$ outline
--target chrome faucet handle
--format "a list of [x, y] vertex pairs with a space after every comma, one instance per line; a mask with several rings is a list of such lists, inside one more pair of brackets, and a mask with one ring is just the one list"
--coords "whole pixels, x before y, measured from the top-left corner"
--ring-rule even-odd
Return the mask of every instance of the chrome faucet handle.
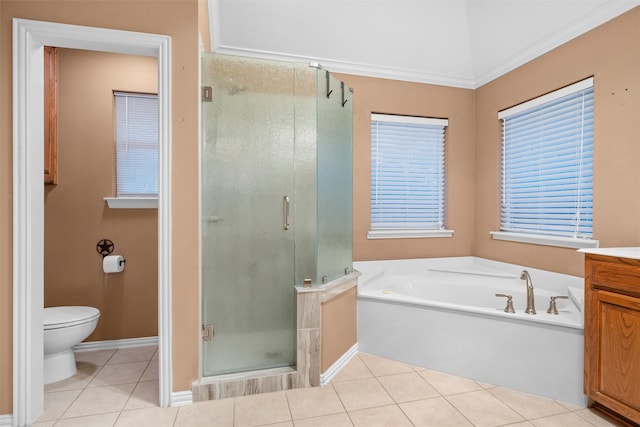
[[500, 294], [496, 293], [495, 296], [498, 297], [503, 297], [507, 298], [506, 305], [504, 312], [509, 313], [515, 313], [514, 307], [513, 306], [512, 295], [502, 294]]
[[547, 313], [555, 315], [558, 315], [559, 313], [556, 306], [556, 299], [568, 299], [569, 297], [570, 296], [566, 296], [562, 295], [563, 296], [551, 296], [550, 299], [550, 304], [548, 310], [547, 308]]

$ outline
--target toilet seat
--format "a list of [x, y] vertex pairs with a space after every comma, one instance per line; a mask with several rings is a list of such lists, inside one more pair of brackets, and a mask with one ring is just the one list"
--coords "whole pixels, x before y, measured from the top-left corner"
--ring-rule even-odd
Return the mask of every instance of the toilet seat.
[[100, 312], [97, 308], [84, 306], [63, 306], [59, 307], [48, 307], [44, 309], [44, 314], [43, 318], [44, 330], [58, 329], [70, 327], [90, 322], [96, 319], [100, 316]]

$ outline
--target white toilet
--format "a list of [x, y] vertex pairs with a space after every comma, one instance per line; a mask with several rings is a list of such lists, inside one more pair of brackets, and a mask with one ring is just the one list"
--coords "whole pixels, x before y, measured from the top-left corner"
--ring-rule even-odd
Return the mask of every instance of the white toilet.
[[44, 308], [44, 383], [47, 384], [65, 379], [74, 375], [77, 369], [73, 347], [89, 336], [95, 330], [101, 312], [96, 308], [83, 306], [61, 306]]

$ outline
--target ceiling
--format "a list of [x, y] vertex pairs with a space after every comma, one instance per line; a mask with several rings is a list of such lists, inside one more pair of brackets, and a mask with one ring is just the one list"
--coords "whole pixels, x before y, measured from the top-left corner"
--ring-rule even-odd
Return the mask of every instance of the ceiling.
[[212, 50], [219, 53], [265, 58], [317, 62], [330, 71], [467, 88], [476, 88], [554, 48], [639, 5], [640, 0], [208, 0]]

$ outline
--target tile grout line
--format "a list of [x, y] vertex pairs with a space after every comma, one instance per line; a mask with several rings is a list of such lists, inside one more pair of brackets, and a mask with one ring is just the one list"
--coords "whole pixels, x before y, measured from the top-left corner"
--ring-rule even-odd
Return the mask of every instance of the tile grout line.
[[65, 409], [54, 422], [54, 425], [64, 418], [64, 416], [71, 407], [89, 387], [89, 386], [102, 369], [103, 369], [107, 362], [115, 354], [115, 350], [110, 357], [102, 364], [99, 367], [88, 382], [84, 386], [80, 391], [77, 396], [73, 399]]
[[[134, 394], [138, 386], [142, 382], [142, 379], [152, 362], [154, 357], [158, 350], [156, 349], [151, 355], [146, 365], [131, 392], [119, 414], [118, 419], [119, 419], [122, 413], [126, 411], [132, 411], [138, 409], [145, 409], [141, 408], [126, 409], [126, 408]], [[126, 363], [137, 363], [135, 362], [123, 362]], [[160, 390], [156, 390], [158, 394]], [[176, 413], [176, 420], [177, 418], [177, 411]], [[117, 419], [116, 422], [114, 425], [117, 423]], [[175, 425], [175, 419], [174, 422]]]
[[[413, 400], [402, 402], [398, 402], [384, 386], [379, 380], [379, 377], [376, 376], [376, 378], [383, 388], [392, 399], [395, 403], [395, 405], [412, 425], [415, 426], [415, 424], [409, 415], [404, 410], [400, 405], [400, 403], [405, 403], [418, 402], [420, 401], [434, 399], [439, 397], [443, 397], [441, 393], [430, 383], [429, 383], [427, 379], [420, 375], [413, 365], [409, 365], [412, 369], [412, 373], [417, 374], [419, 378], [423, 381], [436, 392], [438, 396], [431, 397]], [[384, 375], [381, 377], [386, 377], [396, 375], [402, 375], [400, 374], [392, 374], [390, 375]]]
[[[418, 373], [425, 370], [425, 368], [418, 369], [414, 366], [406, 364], [412, 368], [412, 372], [417, 373], [422, 381], [431, 387], [437, 394], [436, 396], [402, 402], [398, 402], [379, 379], [399, 375], [403, 373], [395, 373], [377, 376], [362, 358], [358, 357], [359, 361], [365, 367], [371, 378], [374, 378], [394, 404], [372, 406], [371, 408], [361, 408], [352, 412], [367, 409], [381, 408], [392, 405], [401, 410], [400, 411], [411, 424], [415, 425], [400, 405], [404, 403], [408, 403], [440, 397], [451, 407], [472, 425], [476, 425], [450, 401], [449, 397], [480, 391], [484, 391], [522, 418], [525, 423], [533, 424], [532, 421], [565, 414], [574, 414], [590, 425], [598, 425], [579, 412], [589, 408], [576, 407], [572, 408], [566, 407], [556, 400], [550, 399], [561, 406], [563, 411], [555, 414], [538, 416], [531, 418], [526, 417], [491, 391], [501, 387], [495, 386], [487, 388], [475, 380], [471, 381], [481, 386], [481, 390], [471, 390], [444, 395], [423, 376]], [[54, 426], [60, 424], [71, 406], [77, 401], [108, 363], [116, 355], [117, 349], [102, 363], [97, 367], [96, 371], [92, 376], [82, 387], [75, 390], [79, 390], [78, 394], [67, 406], [58, 418], [51, 420]], [[143, 382], [156, 380], [141, 381], [153, 361], [153, 357], [157, 353], [157, 349], [148, 359], [139, 362], [147, 362], [121, 410], [118, 412], [112, 427], [117, 425], [124, 412], [147, 408], [136, 408], [125, 410], [139, 384]], [[347, 415], [351, 425], [355, 425], [352, 415], [346, 407], [332, 380], [327, 386], [331, 387], [339, 401], [342, 409]], [[284, 391], [291, 424], [295, 424], [291, 404], [288, 394]], [[236, 413], [236, 398], [232, 399], [232, 425], [236, 425], [237, 420]], [[177, 427], [180, 409], [178, 408], [173, 417], [171, 425]], [[345, 381], [340, 381], [337, 383], [347, 383], [362, 380], [367, 378], [352, 378]], [[68, 419], [88, 417], [103, 414], [88, 414]], [[54, 393], [74, 390], [53, 390], [46, 393]], [[333, 414], [327, 414], [308, 418], [316, 418]], [[121, 362], [125, 363], [136, 363], [134, 362]], [[115, 363], [109, 366], [119, 365]], [[107, 413], [117, 413], [113, 411]]]
[[[415, 426], [415, 425], [411, 419], [400, 406], [399, 404], [393, 397], [389, 391], [380, 380], [379, 377], [397, 375], [401, 374], [379, 375], [381, 376], [376, 375], [366, 362], [366, 361], [360, 358], [361, 361], [370, 372], [372, 376], [381, 387], [384, 391], [389, 397], [393, 403], [393, 405], [388, 405], [376, 406], [372, 408], [380, 408], [386, 406], [393, 406], [397, 407], [410, 423]], [[347, 414], [353, 426], [355, 426], [351, 413], [347, 410]], [[423, 380], [433, 388], [423, 377], [418, 374]], [[409, 365], [412, 369], [412, 372], [418, 372], [413, 369], [413, 366]], [[369, 409], [373, 409], [371, 408], [363, 408], [360, 410]]]
[[345, 405], [340, 395], [331, 382], [330, 384], [333, 388], [334, 392], [336, 395], [341, 405], [344, 410], [344, 412], [347, 416], [352, 426], [355, 426], [354, 422], [349, 411], [347, 410]]
[[[526, 417], [525, 415], [521, 413], [506, 402], [494, 394], [489, 390], [484, 390], [486, 391], [492, 396], [503, 404], [510, 409], [520, 416], [526, 421], [530, 421], [530, 418]], [[544, 417], [539, 417], [542, 418]]]
[[[355, 425], [348, 410], [347, 410], [345, 405], [340, 395], [333, 385], [332, 381], [327, 385], [331, 385], [341, 405], [344, 410], [344, 412], [347, 416], [352, 426], [356, 426]], [[340, 381], [343, 382], [348, 382], [346, 381]], [[353, 380], [348, 380], [351, 381], [355, 381]], [[359, 358], [357, 355], [355, 356]]]
[[[477, 425], [456, 407], [447, 397], [443, 395], [444, 400], [457, 412], [466, 420], [473, 426], [477, 426]], [[463, 393], [457, 393], [456, 395], [465, 394]]]
[[[69, 404], [60, 415], [60, 416], [53, 420], [54, 426], [63, 420], [65, 415], [69, 409], [80, 397], [84, 392], [91, 388], [106, 387], [115, 385], [106, 385], [93, 387], [89, 387], [98, 375], [109, 363], [118, 351], [117, 348], [104, 362], [97, 365], [97, 369], [88, 382], [81, 388], [73, 390], [59, 390], [62, 391], [74, 391], [79, 390], [78, 394]], [[145, 368], [136, 382], [123, 407], [118, 411], [104, 413], [119, 413], [113, 425], [115, 425], [120, 418], [138, 385], [142, 382], [142, 377], [153, 361], [153, 358], [157, 351], [157, 348], [156, 350], [149, 359], [140, 361], [141, 362], [147, 362]], [[104, 414], [88, 414], [75, 417], [69, 417], [68, 419], [80, 418], [94, 416]], [[136, 362], [111, 363], [110, 366], [114, 366], [119, 364], [136, 363]], [[174, 425], [177, 419], [177, 412], [174, 421]], [[57, 391], [50, 391], [46, 393], [54, 393]], [[156, 380], [148, 380], [152, 382]], [[130, 385], [134, 383], [126, 383]]]
[[283, 390], [284, 396], [287, 403], [287, 410], [288, 408], [291, 423], [294, 424], [292, 411], [291, 410], [291, 405], [289, 401], [289, 397], [287, 393], [287, 390]]
[[[557, 415], [564, 414], [572, 412], [572, 411], [565, 407], [561, 405], [560, 406], [566, 411], [556, 414], [546, 415], [530, 418], [532, 417], [527, 417], [523, 414], [519, 412], [516, 408], [512, 407], [509, 403], [500, 398], [489, 391], [489, 393], [509, 408], [519, 415], [525, 420], [530, 422], [532, 420], [547, 418], [547, 417]], [[558, 401], [549, 399], [551, 401], [557, 403], [557, 402]], [[539, 397], [541, 396], [537, 396], [535, 397]], [[534, 396], [536, 395], [531, 395]]]

